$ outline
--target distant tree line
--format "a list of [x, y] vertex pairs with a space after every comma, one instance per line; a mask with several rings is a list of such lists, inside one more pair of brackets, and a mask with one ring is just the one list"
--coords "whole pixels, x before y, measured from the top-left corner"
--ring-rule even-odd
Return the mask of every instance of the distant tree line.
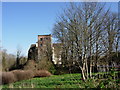
[[2, 55], [1, 55], [2, 69], [0, 70], [4, 71], [8, 71], [16, 69], [21, 69], [23, 67], [27, 60], [27, 58], [21, 54], [21, 50], [19, 49], [17, 49], [16, 55], [10, 54], [8, 54], [6, 49], [1, 49], [0, 52]]

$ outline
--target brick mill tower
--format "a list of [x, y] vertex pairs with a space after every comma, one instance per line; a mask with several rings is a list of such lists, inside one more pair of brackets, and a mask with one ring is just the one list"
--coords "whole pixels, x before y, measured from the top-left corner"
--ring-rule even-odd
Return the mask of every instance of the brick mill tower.
[[28, 60], [35, 60], [36, 62], [40, 60], [47, 58], [45, 57], [50, 57], [48, 59], [52, 58], [51, 57], [50, 55], [52, 55], [52, 35], [50, 34], [48, 35], [38, 35], [38, 42], [37, 40], [36, 44], [32, 44], [28, 52]]
[[38, 43], [37, 41], [38, 47], [38, 60], [45, 59], [43, 58], [48, 57], [46, 56], [48, 52], [48, 54], [49, 54], [52, 47], [52, 35], [50, 34], [48, 35], [38, 35]]

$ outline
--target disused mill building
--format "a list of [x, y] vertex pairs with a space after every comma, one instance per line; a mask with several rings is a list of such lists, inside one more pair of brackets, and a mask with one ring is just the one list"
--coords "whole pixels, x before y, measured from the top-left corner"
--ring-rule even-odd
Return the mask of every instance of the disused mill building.
[[32, 44], [30, 47], [29, 51], [28, 52], [28, 60], [33, 60], [38, 61], [44, 59], [46, 56], [47, 55], [51, 53], [51, 57], [53, 62], [55, 63], [53, 64], [61, 64], [61, 56], [60, 58], [61, 54], [61, 50], [59, 50], [61, 46], [60, 43], [52, 43], [52, 35], [50, 34], [48, 35], [38, 35], [38, 42], [37, 40], [36, 44]]

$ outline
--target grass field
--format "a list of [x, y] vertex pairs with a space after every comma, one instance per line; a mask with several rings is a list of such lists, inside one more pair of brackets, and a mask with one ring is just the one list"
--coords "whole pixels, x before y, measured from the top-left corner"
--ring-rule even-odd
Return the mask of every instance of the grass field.
[[[119, 84], [115, 83], [117, 82], [112, 81], [112, 82], [110, 81], [101, 79], [101, 80], [94, 79], [94, 80], [91, 79], [85, 82], [82, 80], [81, 79], [81, 75], [79, 74], [66, 74], [62, 75], [54, 75], [50, 77], [38, 78], [34, 78], [27, 80], [25, 80], [18, 82], [7, 85], [3, 85], [3, 88], [107, 88], [105, 87], [110, 88], [115, 88], [119, 87]], [[106, 83], [107, 86], [104, 85], [104, 83], [101, 83], [104, 81], [108, 81], [107, 85]]]

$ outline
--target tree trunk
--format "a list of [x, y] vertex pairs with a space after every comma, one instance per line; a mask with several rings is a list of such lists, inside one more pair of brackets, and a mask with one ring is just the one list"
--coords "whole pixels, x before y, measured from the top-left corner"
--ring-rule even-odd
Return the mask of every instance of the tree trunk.
[[85, 75], [84, 69], [82, 69], [82, 75], [84, 82], [86, 80]]
[[88, 80], [89, 77], [88, 68], [88, 64], [86, 59], [86, 70], [87, 76], [86, 74]]
[[92, 76], [92, 62], [90, 62], [90, 79]]

